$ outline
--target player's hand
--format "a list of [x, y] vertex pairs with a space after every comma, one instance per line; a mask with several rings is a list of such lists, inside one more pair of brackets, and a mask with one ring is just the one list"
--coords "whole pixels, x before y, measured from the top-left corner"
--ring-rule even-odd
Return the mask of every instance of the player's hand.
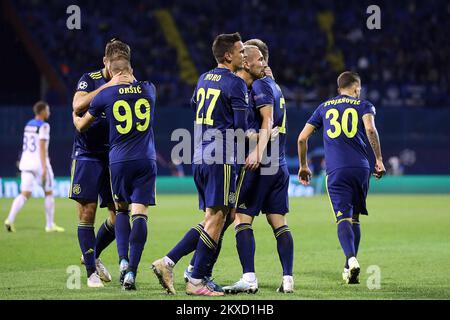
[[264, 70], [264, 72], [265, 76], [269, 77], [273, 79], [274, 79], [274, 76], [270, 67], [268, 66], [266, 66]]
[[372, 175], [376, 177], [376, 179], [380, 179], [386, 174], [386, 170], [382, 161], [381, 160], [377, 160], [375, 164], [375, 171]]
[[271, 132], [271, 136], [270, 139], [272, 142], [276, 140], [279, 135], [279, 128], [278, 126], [273, 128], [272, 128]]
[[253, 171], [257, 170], [259, 166], [261, 161], [261, 157], [258, 153], [256, 149], [255, 150], [251, 152], [248, 156], [246, 160], [245, 169], [249, 169], [249, 170]]
[[309, 185], [310, 183], [312, 174], [308, 166], [304, 167], [300, 167], [298, 174], [298, 178], [300, 183], [305, 186]]
[[108, 86], [125, 85], [131, 84], [133, 82], [134, 78], [132, 75], [127, 75], [129, 74], [123, 75], [122, 72], [118, 72], [120, 73], [115, 74], [108, 83]]

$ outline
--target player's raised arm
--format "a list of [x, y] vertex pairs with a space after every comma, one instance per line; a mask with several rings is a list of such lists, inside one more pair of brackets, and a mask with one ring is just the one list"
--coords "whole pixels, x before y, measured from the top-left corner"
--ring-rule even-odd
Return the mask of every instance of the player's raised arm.
[[95, 90], [90, 91], [91, 86], [93, 86], [92, 81], [88, 79], [81, 78], [78, 85], [77, 90], [73, 98], [73, 104], [72, 102], [73, 111], [78, 114], [84, 112], [88, 109], [90, 104], [96, 95], [104, 89], [111, 86], [127, 84], [131, 84], [134, 78], [129, 75], [122, 75], [120, 72], [111, 78], [111, 80]]
[[311, 177], [312, 174], [309, 168], [307, 161], [308, 139], [314, 132], [316, 128], [312, 124], [307, 123], [299, 135], [298, 140], [298, 148], [299, 166], [299, 170], [298, 174], [299, 180], [303, 185], [309, 185]]
[[376, 160], [375, 167], [375, 171], [374, 176], [379, 180], [386, 172], [383, 162], [381, 150], [381, 146], [379, 137], [378, 132], [375, 125], [374, 114], [368, 113], [363, 115], [363, 120], [366, 133], [367, 137], [372, 148], [374, 152]]

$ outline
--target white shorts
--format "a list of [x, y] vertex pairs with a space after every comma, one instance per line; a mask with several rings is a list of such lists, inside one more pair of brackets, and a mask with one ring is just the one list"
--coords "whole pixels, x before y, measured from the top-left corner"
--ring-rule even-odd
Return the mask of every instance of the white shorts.
[[54, 176], [53, 171], [51, 166], [47, 166], [47, 176], [45, 180], [45, 186], [42, 185], [42, 170], [34, 171], [21, 171], [21, 192], [32, 192], [34, 188], [35, 183], [44, 189], [45, 193], [53, 190], [54, 180]]

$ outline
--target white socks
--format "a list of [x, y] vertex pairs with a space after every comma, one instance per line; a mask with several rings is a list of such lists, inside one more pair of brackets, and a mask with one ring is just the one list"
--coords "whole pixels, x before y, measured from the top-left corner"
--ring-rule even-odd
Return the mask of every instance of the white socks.
[[247, 273], [244, 273], [242, 277], [244, 281], [253, 283], [254, 282], [256, 281], [256, 274], [251, 272]]
[[46, 222], [47, 228], [52, 228], [54, 221], [54, 211], [55, 203], [53, 195], [47, 195], [49, 196], [45, 196], [45, 204]]
[[164, 263], [169, 266], [172, 267], [176, 266], [175, 265], [175, 263], [168, 257], [166, 256], [162, 259], [164, 259]]
[[8, 218], [8, 222], [11, 224], [13, 224], [15, 220], [16, 216], [26, 202], [27, 200], [27, 198], [21, 194], [19, 194], [14, 200], [12, 204]]

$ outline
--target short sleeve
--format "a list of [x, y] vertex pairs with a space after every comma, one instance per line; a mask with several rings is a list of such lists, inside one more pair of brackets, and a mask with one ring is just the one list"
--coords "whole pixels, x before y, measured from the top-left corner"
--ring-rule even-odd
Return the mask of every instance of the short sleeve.
[[323, 123], [323, 121], [321, 113], [322, 105], [320, 105], [315, 111], [312, 115], [307, 122], [308, 123], [314, 126], [316, 129], [320, 129], [322, 127]]
[[39, 129], [39, 140], [49, 140], [50, 138], [50, 125], [48, 123], [44, 123]]
[[95, 90], [95, 84], [93, 80], [89, 75], [90, 74], [84, 74], [80, 79], [78, 82], [76, 90], [78, 93], [78, 91], [85, 92], [90, 92]]
[[375, 116], [376, 114], [376, 110], [373, 104], [367, 101], [364, 101], [362, 104], [362, 116], [366, 114], [371, 114]]
[[254, 100], [256, 108], [262, 107], [264, 105], [275, 105], [274, 97], [273, 92], [271, 87], [267, 82], [259, 80], [258, 80], [253, 83], [253, 85], [252, 90], [254, 94]]
[[103, 96], [105, 95], [101, 94], [105, 91], [102, 91], [98, 94], [97, 94], [91, 102], [90, 106], [88, 110], [88, 111], [92, 116], [96, 118], [101, 116], [102, 112], [104, 112], [105, 105], [103, 101], [104, 100]]
[[232, 109], [237, 110], [244, 110], [248, 108], [248, 95], [247, 86], [244, 80], [241, 79], [236, 77], [236, 80], [232, 83], [230, 93], [230, 97], [231, 105]]

